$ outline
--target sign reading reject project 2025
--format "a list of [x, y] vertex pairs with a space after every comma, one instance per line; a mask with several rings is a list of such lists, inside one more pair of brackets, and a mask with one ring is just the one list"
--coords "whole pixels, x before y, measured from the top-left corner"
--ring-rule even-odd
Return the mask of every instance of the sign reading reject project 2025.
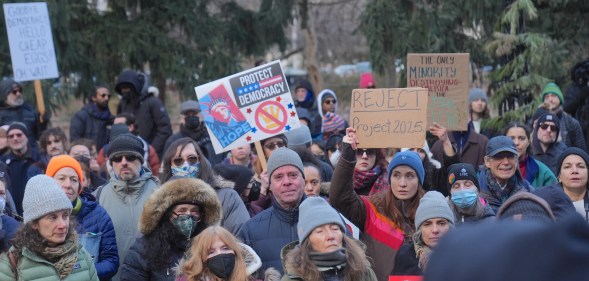
[[25, 3], [3, 4], [5, 18], [14, 75], [15, 80], [20, 81], [28, 81], [55, 78], [59, 76], [58, 72], [50, 22], [46, 3]]

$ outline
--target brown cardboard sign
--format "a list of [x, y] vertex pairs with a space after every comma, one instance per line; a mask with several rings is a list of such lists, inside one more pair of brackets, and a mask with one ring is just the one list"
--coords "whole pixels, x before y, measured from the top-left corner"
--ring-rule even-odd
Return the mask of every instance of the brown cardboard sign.
[[427, 126], [427, 117], [428, 91], [424, 88], [383, 88], [381, 89], [354, 89], [352, 93], [350, 115], [350, 126], [356, 129], [360, 148], [417, 147], [423, 147]]
[[430, 126], [435, 122], [444, 126], [449, 130], [466, 130], [469, 120], [468, 97], [470, 72], [469, 67], [469, 53], [442, 53], [438, 54], [407, 54], [407, 87], [420, 87], [429, 89], [427, 125]]

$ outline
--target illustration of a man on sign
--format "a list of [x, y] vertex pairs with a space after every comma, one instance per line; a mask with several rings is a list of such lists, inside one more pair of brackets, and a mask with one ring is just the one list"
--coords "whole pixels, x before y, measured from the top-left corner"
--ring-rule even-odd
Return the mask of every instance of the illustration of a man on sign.
[[219, 85], [208, 94], [199, 100], [205, 123], [212, 133], [219, 141], [222, 147], [226, 147], [251, 130], [251, 128], [245, 117], [238, 108], [228, 94], [223, 85]]

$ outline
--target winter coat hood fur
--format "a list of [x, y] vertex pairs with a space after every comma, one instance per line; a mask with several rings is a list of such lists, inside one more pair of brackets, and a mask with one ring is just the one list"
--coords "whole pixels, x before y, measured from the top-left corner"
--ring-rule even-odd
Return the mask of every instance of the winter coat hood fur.
[[214, 189], [202, 180], [194, 178], [183, 178], [167, 182], [154, 192], [146, 202], [139, 223], [139, 230], [144, 235], [151, 233], [156, 227], [169, 209], [173, 206], [179, 203], [193, 203], [199, 206], [204, 217], [202, 222], [208, 226], [219, 225], [222, 215], [221, 204]]

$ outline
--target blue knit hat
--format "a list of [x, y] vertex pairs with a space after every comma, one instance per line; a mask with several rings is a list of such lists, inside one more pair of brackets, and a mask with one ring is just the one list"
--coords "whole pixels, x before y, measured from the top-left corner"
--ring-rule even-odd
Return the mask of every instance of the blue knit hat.
[[392, 170], [396, 167], [403, 165], [408, 166], [414, 170], [417, 174], [419, 178], [421, 186], [423, 186], [424, 179], [425, 173], [423, 165], [421, 159], [417, 153], [413, 151], [406, 151], [402, 152], [399, 152], [395, 154], [392, 160], [389, 164], [387, 169], [387, 173], [388, 179], [390, 179]]

